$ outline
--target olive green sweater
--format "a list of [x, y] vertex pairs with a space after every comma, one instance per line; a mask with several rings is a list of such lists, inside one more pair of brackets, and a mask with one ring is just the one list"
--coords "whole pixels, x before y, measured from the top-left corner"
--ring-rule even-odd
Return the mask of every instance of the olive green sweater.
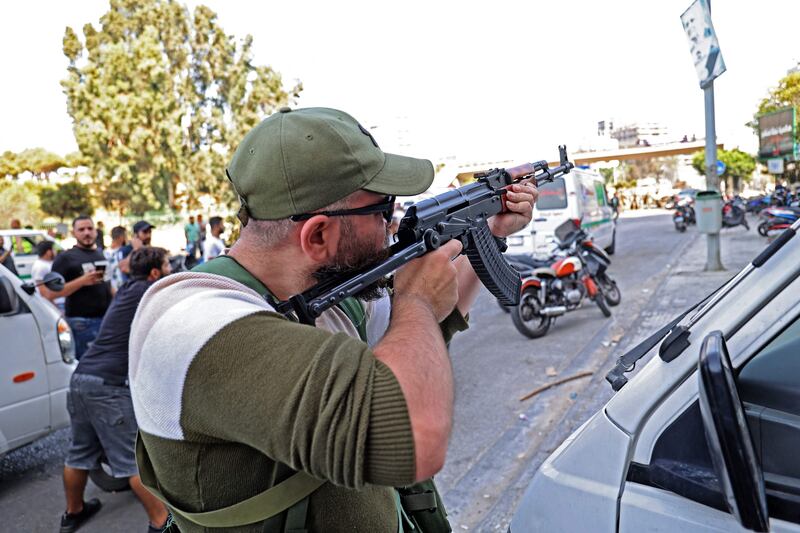
[[[299, 469], [327, 482], [310, 496], [307, 527], [312, 531], [397, 531], [397, 521], [392, 488], [414, 482], [414, 442], [405, 400], [392, 370], [376, 359], [366, 344], [356, 338], [352, 325], [336, 310], [315, 329], [277, 315], [261, 296], [263, 287], [244, 271], [232, 276], [192, 272], [173, 275], [153, 285], [143, 299], [132, 327], [130, 358], [131, 390], [142, 439], [164, 495], [175, 505], [189, 512], [211, 511], [242, 501], [282, 481]], [[228, 531], [281, 531], [282, 514], [268, 521]], [[379, 306], [367, 305], [367, 320], [389, 325]], [[177, 517], [180, 530], [188, 533], [208, 530]], [[449, 320], [448, 334], [467, 326], [460, 315]]]

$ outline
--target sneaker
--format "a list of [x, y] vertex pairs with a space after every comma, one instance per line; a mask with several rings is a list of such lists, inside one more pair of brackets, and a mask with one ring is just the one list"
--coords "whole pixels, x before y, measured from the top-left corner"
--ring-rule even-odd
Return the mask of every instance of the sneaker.
[[84, 503], [83, 509], [78, 513], [73, 514], [65, 513], [62, 517], [61, 522], [60, 533], [72, 533], [78, 529], [101, 508], [102, 504], [97, 498], [94, 498]]

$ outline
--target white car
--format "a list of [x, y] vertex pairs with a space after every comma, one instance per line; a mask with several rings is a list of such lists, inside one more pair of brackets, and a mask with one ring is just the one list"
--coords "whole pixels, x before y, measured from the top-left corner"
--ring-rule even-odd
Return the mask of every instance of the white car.
[[[66, 397], [71, 376], [75, 368], [73, 336], [69, 326], [55, 306], [38, 294], [32, 283], [25, 283], [0, 264], [0, 382], [0, 456], [69, 424]], [[56, 274], [49, 274], [46, 278], [50, 290], [58, 290], [59, 282], [63, 288], [63, 278]]]
[[533, 211], [533, 219], [529, 225], [507, 238], [508, 254], [530, 254], [547, 256], [555, 246], [554, 229], [569, 219], [574, 220], [590, 233], [597, 245], [605, 249], [607, 253], [614, 254], [616, 225], [612, 208], [609, 204], [603, 178], [597, 173], [581, 169], [574, 169], [567, 174], [539, 187], [539, 197]]
[[[21, 229], [17, 230], [13, 229], [2, 229], [0, 232], [4, 239], [4, 249], [11, 249], [13, 253], [14, 263], [20, 278], [25, 280], [30, 279], [32, 265], [38, 256], [36, 248], [39, 243], [46, 240], [56, 242], [46, 232], [37, 230]], [[57, 251], [61, 249], [56, 245], [55, 250]]]
[[[618, 392], [606, 405], [575, 432], [541, 465], [520, 501], [510, 527], [510, 532], [645, 532], [649, 531], [714, 532], [755, 531], [800, 532], [800, 297], [800, 222], [796, 222], [740, 273], [700, 305], [627, 353], [607, 377]], [[655, 351], [654, 357], [629, 383], [624, 375], [634, 360]]]

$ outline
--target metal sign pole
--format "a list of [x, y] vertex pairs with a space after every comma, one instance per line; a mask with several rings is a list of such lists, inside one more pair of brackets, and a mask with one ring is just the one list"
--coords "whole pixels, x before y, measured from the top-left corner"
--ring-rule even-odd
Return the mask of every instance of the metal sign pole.
[[[704, 89], [705, 107], [705, 159], [706, 189], [720, 191], [719, 180], [717, 173], [717, 158], [715, 124], [714, 85], [713, 79]], [[705, 271], [715, 271], [724, 270], [721, 260], [720, 236], [718, 232], [707, 234], [707, 259]], [[708, 3], [710, 11], [710, 0]]]
[[[706, 189], [715, 191], [719, 195], [719, 178], [717, 172], [717, 160], [714, 99], [714, 79], [726, 70], [712, 22], [710, 0], [694, 0], [680, 17], [689, 42], [693, 62], [704, 94], [705, 110], [705, 165]], [[703, 213], [698, 212], [698, 229], [701, 225], [700, 214], [705, 218], [712, 217], [702, 224], [707, 238], [707, 259], [705, 270], [712, 271], [722, 270], [719, 227], [720, 206], [718, 196], [710, 206], [704, 201], [702, 206], [698, 195], [697, 209], [703, 209]]]

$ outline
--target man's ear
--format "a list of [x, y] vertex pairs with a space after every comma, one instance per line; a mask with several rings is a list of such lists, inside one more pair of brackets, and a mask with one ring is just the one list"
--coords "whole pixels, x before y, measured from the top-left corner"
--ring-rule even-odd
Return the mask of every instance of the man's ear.
[[157, 268], [152, 268], [148, 276], [148, 281], [155, 281], [159, 279], [162, 277], [162, 273], [161, 269]]
[[323, 215], [316, 215], [305, 221], [300, 229], [299, 240], [300, 238], [300, 246], [306, 256], [315, 262], [320, 263], [327, 263], [335, 256], [338, 249], [340, 235], [339, 228], [340, 220], [335, 217], [330, 217]]

